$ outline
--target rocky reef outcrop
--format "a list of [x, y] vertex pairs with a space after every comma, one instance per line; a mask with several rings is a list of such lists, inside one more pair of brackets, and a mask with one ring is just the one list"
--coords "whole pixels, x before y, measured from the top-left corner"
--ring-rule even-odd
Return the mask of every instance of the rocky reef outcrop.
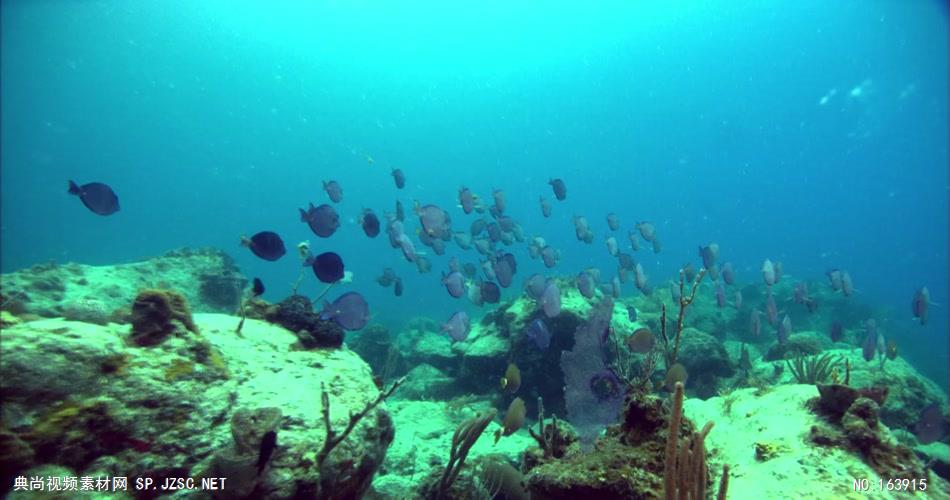
[[53, 263], [41, 264], [0, 276], [0, 303], [3, 309], [17, 315], [34, 315], [42, 317], [64, 317], [71, 320], [102, 324], [127, 320], [130, 305], [142, 289], [173, 289], [181, 292], [195, 312], [233, 313], [240, 305], [243, 290], [249, 282], [226, 252], [214, 248], [194, 249], [185, 248], [168, 252], [164, 255], [137, 262], [104, 266], [93, 266], [74, 263], [61, 264]]
[[[70, 476], [111, 476], [164, 478], [211, 476], [225, 470], [244, 471], [246, 498], [289, 498], [312, 491], [320, 479], [314, 456], [327, 436], [322, 416], [321, 387], [326, 388], [331, 426], [339, 432], [346, 428], [351, 414], [359, 412], [379, 394], [368, 366], [348, 348], [301, 350], [297, 337], [284, 328], [254, 319], [246, 320], [240, 337], [234, 333], [239, 317], [214, 314], [194, 314], [195, 332], [171, 336], [147, 348], [130, 341], [130, 326], [112, 323], [105, 326], [56, 318], [27, 321], [3, 328], [0, 337], [3, 347], [0, 368], [3, 427], [0, 431], [0, 443], [6, 451], [2, 463], [5, 476], [33, 475], [44, 467], [59, 466]], [[323, 473], [343, 496], [328, 494], [327, 498], [343, 498], [368, 489], [394, 437], [393, 421], [383, 404], [370, 411], [328, 458]], [[262, 434], [274, 429], [278, 444], [265, 468], [257, 475], [257, 452]], [[251, 414], [274, 415], [266, 409], [278, 409], [279, 419], [242, 419], [235, 416]], [[199, 498], [199, 492], [181, 493], [181, 498]], [[251, 454], [255, 463], [248, 470]]]
[[[669, 406], [660, 397], [636, 395], [626, 401], [618, 424], [609, 426], [604, 436], [598, 439], [592, 450], [582, 450], [578, 447], [571, 447], [563, 458], [535, 459], [536, 465], [526, 472], [527, 487], [533, 497], [556, 499], [583, 498], [626, 499], [650, 499], [661, 498], [663, 494], [664, 455], [670, 416]], [[695, 428], [689, 420], [684, 419], [680, 428], [680, 437], [687, 440]], [[528, 450], [529, 455], [538, 453]]]

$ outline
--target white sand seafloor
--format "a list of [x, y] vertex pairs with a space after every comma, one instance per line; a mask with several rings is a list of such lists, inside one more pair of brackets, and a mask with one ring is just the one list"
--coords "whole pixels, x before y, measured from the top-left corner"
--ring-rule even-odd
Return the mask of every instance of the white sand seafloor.
[[[388, 498], [411, 498], [413, 490], [417, 483], [428, 474], [434, 464], [444, 464], [448, 461], [453, 433], [460, 422], [477, 414], [471, 409], [456, 410], [443, 401], [418, 401], [394, 400], [387, 403], [387, 409], [392, 413], [397, 435], [389, 449], [381, 472], [374, 478], [373, 485], [378, 492], [385, 492]], [[527, 448], [537, 444], [525, 428], [494, 443], [494, 433], [502, 427], [496, 420], [489, 425], [470, 451], [466, 463], [471, 464], [486, 455], [499, 454], [516, 463], [520, 462], [520, 455]]]
[[[805, 405], [808, 400], [819, 396], [815, 385], [779, 385], [757, 397], [755, 388], [738, 389], [726, 397], [715, 397], [707, 400], [689, 399], [684, 403], [684, 413], [700, 425], [710, 420], [716, 424], [706, 441], [711, 471], [720, 471], [723, 463], [731, 464], [729, 499], [781, 499], [950, 498], [950, 490], [946, 482], [931, 472], [927, 491], [910, 494], [878, 489], [879, 480], [887, 481], [856, 456], [839, 449], [817, 446], [808, 441], [809, 430], [820, 421]], [[764, 462], [756, 459], [756, 442], [777, 447], [777, 456]], [[854, 491], [854, 480], [869, 480], [870, 491]]]
[[[818, 395], [814, 385], [780, 385], [759, 396], [753, 388], [737, 390], [730, 394], [731, 408], [725, 409], [725, 396], [706, 399], [686, 399], [684, 413], [700, 426], [710, 419], [716, 423], [706, 443], [709, 454], [709, 466], [716, 481], [724, 463], [731, 466], [729, 493], [730, 499], [781, 499], [950, 498], [948, 483], [931, 472], [927, 491], [911, 494], [877, 490], [879, 475], [857, 456], [837, 448], [822, 447], [808, 442], [809, 429], [820, 421], [804, 404]], [[407, 495], [413, 484], [423, 477], [432, 461], [444, 460], [453, 428], [446, 402], [397, 400], [387, 404], [396, 424], [396, 437], [388, 453], [384, 471], [376, 477], [373, 484], [377, 491]], [[517, 463], [520, 450], [535, 443], [524, 431], [506, 438], [493, 447], [491, 434], [498, 426], [493, 423], [471, 451], [470, 460], [489, 453], [501, 453]], [[756, 460], [756, 442], [776, 447], [778, 456], [766, 461]], [[854, 491], [853, 481], [867, 478], [871, 491]]]

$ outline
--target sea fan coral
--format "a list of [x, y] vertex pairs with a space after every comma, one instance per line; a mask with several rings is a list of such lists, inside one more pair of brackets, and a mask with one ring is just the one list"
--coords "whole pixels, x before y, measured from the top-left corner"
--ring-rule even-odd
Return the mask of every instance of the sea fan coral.
[[573, 350], [562, 352], [560, 365], [565, 377], [565, 402], [570, 422], [574, 425], [583, 447], [590, 447], [600, 431], [605, 425], [616, 422], [623, 399], [623, 391], [619, 382], [605, 364], [603, 344], [604, 338], [603, 333], [609, 328], [614, 303], [610, 298], [606, 298], [591, 309], [588, 321], [577, 328], [575, 332], [575, 342]]

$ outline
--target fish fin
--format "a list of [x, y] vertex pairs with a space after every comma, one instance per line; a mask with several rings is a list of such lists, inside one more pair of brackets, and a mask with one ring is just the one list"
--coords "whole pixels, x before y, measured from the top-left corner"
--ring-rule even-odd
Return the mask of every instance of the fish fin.
[[[301, 222], [307, 222], [307, 213], [303, 208], [299, 209], [300, 213]], [[312, 203], [311, 206], [312, 208]]]
[[502, 429], [498, 429], [495, 433], [494, 445], [498, 445], [497, 444], [502, 436]]
[[68, 182], [68, 194], [77, 195], [81, 195], [81, 189], [74, 181], [70, 180]]

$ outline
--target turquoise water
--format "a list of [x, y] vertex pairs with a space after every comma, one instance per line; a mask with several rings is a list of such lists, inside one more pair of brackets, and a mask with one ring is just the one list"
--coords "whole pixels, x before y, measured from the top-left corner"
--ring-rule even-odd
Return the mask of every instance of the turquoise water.
[[[716, 240], [743, 282], [758, 282], [763, 259], [783, 260], [786, 275], [820, 281], [829, 267], [849, 270], [862, 303], [892, 309], [886, 332], [919, 369], [942, 384], [947, 384], [948, 239], [947, 10], [941, 2], [686, 2], [670, 5], [502, 3], [460, 6], [436, 2], [323, 4], [206, 2], [3, 2], [2, 21], [2, 272], [50, 260], [105, 264], [147, 258], [181, 246], [226, 248], [247, 275], [261, 277], [272, 301], [285, 296], [300, 270], [292, 247], [309, 239], [315, 250], [339, 252], [355, 279], [345, 288], [365, 294], [375, 319], [395, 326], [417, 314], [442, 319], [459, 309], [478, 310], [447, 295], [438, 278], [453, 254], [473, 263], [476, 255], [451, 245], [445, 256], [430, 255], [434, 272], [420, 275], [384, 238], [368, 240], [354, 221], [363, 207], [390, 212], [397, 198], [409, 209], [414, 198], [449, 210], [455, 230], [465, 230], [473, 219], [456, 208], [458, 186], [465, 185], [489, 201], [492, 188], [505, 190], [510, 215], [563, 253], [556, 272], [570, 276], [586, 266], [602, 267], [608, 280], [616, 268], [603, 243], [606, 212], [617, 212], [622, 222], [621, 242], [637, 220], [655, 221], [664, 251], [636, 254], [654, 283], [664, 283], [686, 261], [697, 262], [696, 246]], [[297, 208], [327, 201], [320, 182], [333, 178], [343, 186], [342, 227], [330, 240], [317, 239], [299, 219]], [[111, 217], [95, 216], [65, 192], [67, 180], [108, 182], [120, 196], [122, 210]], [[276, 264], [259, 260], [238, 244], [239, 237], [267, 229], [282, 234], [290, 252]], [[911, 321], [909, 304], [915, 289], [926, 284], [935, 303], [926, 327]], [[538, 196], [553, 197], [547, 180], [563, 177], [570, 193], [548, 220], [541, 217]], [[544, 269], [517, 244], [518, 274], [504, 298], [521, 294], [520, 280]], [[406, 294], [397, 299], [373, 280], [388, 265], [405, 281]], [[571, 216], [586, 215], [597, 235], [591, 246], [575, 241]], [[405, 170], [408, 187], [397, 192], [389, 174], [391, 166]], [[309, 273], [301, 290], [312, 295], [321, 289]], [[640, 293], [628, 282], [623, 294]]]

